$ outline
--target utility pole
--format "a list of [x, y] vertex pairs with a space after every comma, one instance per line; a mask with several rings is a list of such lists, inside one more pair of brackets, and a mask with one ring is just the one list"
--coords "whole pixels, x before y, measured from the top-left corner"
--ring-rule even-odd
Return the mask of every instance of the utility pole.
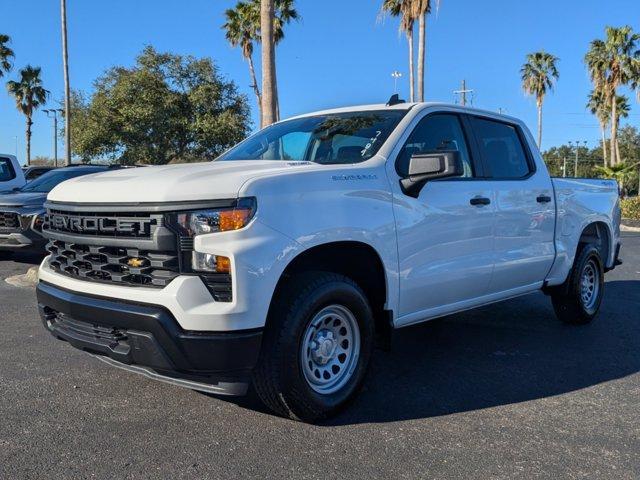
[[66, 0], [61, 0], [61, 19], [62, 39], [64, 84], [65, 98], [64, 107], [65, 129], [65, 165], [69, 165], [71, 162], [71, 144], [70, 125], [71, 121], [70, 106], [70, 93], [68, 59], [67, 30]]
[[53, 137], [54, 159], [54, 163], [55, 167], [58, 167], [58, 141], [57, 143], [58, 137], [58, 113], [62, 113], [65, 111], [62, 109], [44, 109], [43, 112], [45, 112], [48, 118], [53, 118]]
[[398, 84], [398, 79], [402, 77], [402, 73], [396, 70], [392, 72], [391, 75], [394, 79], [394, 93], [398, 94], [397, 82]]
[[563, 178], [566, 178], [566, 176], [567, 160], [566, 155], [563, 160]]
[[[576, 156], [575, 160], [574, 171], [574, 178], [578, 178], [578, 171], [579, 155], [580, 141], [575, 141]], [[586, 148], [588, 142], [587, 141], [583, 141], [584, 147]], [[570, 145], [574, 144], [570, 140], [569, 145]]]
[[472, 96], [475, 91], [476, 90], [471, 89], [467, 89], [466, 84], [466, 80], [462, 80], [461, 88], [462, 89], [453, 91], [454, 95], [460, 95], [460, 99], [461, 99], [460, 103], [462, 106], [466, 106], [467, 102], [467, 94], [471, 94]]

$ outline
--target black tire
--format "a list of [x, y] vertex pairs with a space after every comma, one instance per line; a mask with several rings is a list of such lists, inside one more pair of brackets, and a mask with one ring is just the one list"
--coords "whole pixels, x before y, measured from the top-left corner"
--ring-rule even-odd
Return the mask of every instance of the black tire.
[[[309, 272], [292, 277], [278, 294], [270, 311], [259, 361], [253, 375], [254, 388], [264, 404], [278, 414], [298, 421], [315, 422], [333, 415], [346, 406], [356, 396], [364, 381], [374, 344], [374, 319], [366, 296], [354, 281], [344, 276], [327, 272]], [[332, 305], [339, 305], [347, 308], [355, 318], [359, 331], [360, 350], [354, 364], [351, 376], [338, 391], [324, 394], [316, 391], [310, 386], [301, 367], [302, 347], [307, 327], [318, 312]]]
[[[562, 321], [569, 324], [582, 325], [589, 323], [596, 317], [600, 308], [604, 292], [604, 272], [603, 263], [599, 251], [594, 245], [586, 244], [579, 249], [567, 282], [557, 293], [552, 294], [552, 303], [557, 317]], [[595, 272], [594, 287], [595, 292], [587, 303], [582, 295], [582, 286], [583, 276], [588, 268]]]

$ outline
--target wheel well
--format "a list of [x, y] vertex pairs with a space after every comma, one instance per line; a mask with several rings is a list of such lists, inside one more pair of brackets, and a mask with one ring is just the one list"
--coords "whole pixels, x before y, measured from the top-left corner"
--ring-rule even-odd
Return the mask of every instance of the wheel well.
[[272, 303], [288, 280], [298, 273], [309, 271], [323, 271], [337, 273], [350, 278], [364, 291], [372, 308], [376, 322], [376, 328], [380, 334], [391, 326], [391, 318], [384, 308], [387, 298], [386, 278], [384, 266], [377, 252], [370, 246], [361, 242], [349, 241], [334, 242], [313, 247], [301, 253], [291, 261], [279, 279], [272, 299]]
[[603, 222], [594, 222], [585, 227], [579, 239], [578, 245], [587, 244], [593, 244], [598, 250], [602, 260], [606, 267], [609, 258], [610, 248], [610, 240], [607, 225]]

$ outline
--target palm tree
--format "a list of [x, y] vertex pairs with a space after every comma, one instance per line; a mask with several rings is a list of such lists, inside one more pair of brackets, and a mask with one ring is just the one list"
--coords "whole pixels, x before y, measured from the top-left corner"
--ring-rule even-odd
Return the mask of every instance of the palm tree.
[[27, 165], [30, 165], [31, 155], [30, 147], [31, 135], [31, 128], [33, 124], [32, 117], [35, 110], [39, 107], [45, 104], [49, 93], [42, 85], [42, 81], [40, 77], [41, 71], [40, 67], [33, 67], [28, 65], [19, 72], [20, 80], [7, 82], [7, 88], [9, 92], [15, 99], [17, 109], [26, 116], [26, 155]]
[[71, 113], [70, 101], [70, 84], [69, 75], [68, 56], [67, 33], [67, 25], [66, 0], [61, 0], [61, 21], [62, 43], [62, 52], [64, 79], [64, 85], [65, 99], [64, 103], [65, 133], [65, 164], [68, 165], [71, 163], [71, 140], [70, 131]]
[[12, 61], [15, 55], [12, 49], [7, 45], [10, 41], [10, 37], [4, 34], [0, 34], [0, 78], [2, 78], [5, 74], [10, 72], [13, 66]]
[[277, 121], [276, 92], [274, 23], [275, 17], [274, 0], [261, 0], [260, 19], [260, 26], [262, 49], [262, 125], [266, 127]]
[[[620, 119], [624, 118], [628, 118], [630, 113], [631, 107], [629, 103], [629, 99], [623, 95], [616, 95], [615, 107], [616, 111], [615, 124], [616, 131], [619, 131]], [[618, 140], [616, 138], [615, 148], [616, 152], [616, 156], [619, 162], [622, 162], [623, 160], [620, 154], [620, 148]]]
[[[425, 69], [426, 47], [426, 30], [427, 16], [430, 12], [431, 14], [432, 4], [431, 0], [413, 0], [413, 12], [414, 18], [417, 18], [419, 22], [418, 60], [418, 101], [424, 102], [425, 96]], [[436, 10], [438, 10], [440, 5], [440, 0], [436, 0]]]
[[610, 164], [614, 167], [619, 161], [616, 150], [618, 125], [616, 120], [617, 116], [617, 102], [612, 101], [617, 95], [618, 87], [631, 83], [634, 87], [638, 80], [638, 72], [640, 72], [640, 50], [638, 46], [640, 35], [633, 33], [631, 27], [606, 27], [606, 40], [597, 39], [591, 42], [591, 48], [584, 58], [596, 90], [602, 90], [607, 101], [611, 106], [611, 135], [610, 142], [611, 160]]
[[623, 162], [620, 162], [615, 165], [603, 167], [601, 166], [596, 166], [595, 168], [602, 178], [611, 179], [615, 179], [623, 193], [625, 190], [625, 183], [629, 177], [632, 169], [636, 167], [638, 163], [627, 165]]
[[543, 51], [527, 54], [527, 62], [521, 67], [521, 77], [525, 93], [530, 95], [535, 96], [538, 112], [538, 147], [541, 148], [542, 134], [542, 109], [544, 98], [548, 91], [553, 89], [554, 83], [559, 77], [559, 73], [557, 67], [558, 58], [550, 54]]
[[587, 108], [589, 109], [591, 113], [595, 115], [599, 123], [601, 131], [604, 167], [608, 166], [607, 157], [607, 151], [606, 130], [610, 120], [610, 109], [605, 96], [604, 92], [596, 90], [592, 90], [588, 98]]
[[415, 102], [415, 86], [414, 47], [414, 38], [413, 40], [415, 18], [413, 15], [413, 5], [414, 0], [383, 0], [382, 13], [386, 12], [395, 17], [400, 17], [400, 24], [399, 31], [405, 34], [407, 38], [409, 54], [409, 70], [410, 92], [410, 101]]
[[[241, 48], [243, 57], [248, 63], [249, 70], [251, 81], [251, 86], [254, 92], [259, 110], [262, 111], [262, 99], [256, 75], [253, 61], [254, 41], [259, 41], [259, 22], [257, 22], [254, 13], [256, 9], [251, 7], [253, 6], [243, 2], [238, 2], [234, 8], [226, 10], [225, 14], [227, 20], [223, 27], [226, 31], [226, 37], [232, 46]], [[262, 128], [262, 113], [260, 113], [261, 123]]]

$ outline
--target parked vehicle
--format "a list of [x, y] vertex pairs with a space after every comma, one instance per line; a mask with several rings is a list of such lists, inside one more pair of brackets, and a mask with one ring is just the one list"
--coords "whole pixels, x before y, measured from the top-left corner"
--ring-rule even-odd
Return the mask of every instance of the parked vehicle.
[[243, 395], [251, 381], [265, 404], [280, 415], [312, 422], [335, 413], [352, 399], [365, 379], [376, 337], [385, 338], [394, 329], [541, 290], [550, 295], [558, 318], [570, 324], [588, 323], [597, 315], [604, 292], [604, 273], [617, 265], [620, 248], [618, 191], [614, 180], [551, 179], [529, 131], [520, 120], [490, 112], [440, 104], [406, 104], [392, 101], [387, 105], [347, 108], [304, 115], [272, 125], [239, 144], [212, 163], [152, 167], [131, 171], [115, 171], [65, 182], [48, 195], [45, 229], [50, 256], [41, 264], [37, 292], [40, 312], [46, 328], [55, 336], [118, 367], [197, 390], [230, 395]]
[[26, 183], [25, 178], [19, 163], [16, 157], [8, 154], [0, 154], [0, 192], [10, 191], [16, 188], [22, 187]]
[[56, 186], [66, 180], [73, 178], [107, 170], [106, 166], [99, 167], [93, 166], [74, 166], [50, 171], [21, 187], [0, 195], [0, 257], [6, 257], [12, 253], [18, 251], [36, 253], [45, 253], [46, 240], [42, 235], [42, 227], [45, 211], [44, 205], [48, 193]]
[[26, 182], [29, 182], [52, 170], [56, 168], [52, 166], [29, 166], [23, 167], [23, 171], [25, 178]]

